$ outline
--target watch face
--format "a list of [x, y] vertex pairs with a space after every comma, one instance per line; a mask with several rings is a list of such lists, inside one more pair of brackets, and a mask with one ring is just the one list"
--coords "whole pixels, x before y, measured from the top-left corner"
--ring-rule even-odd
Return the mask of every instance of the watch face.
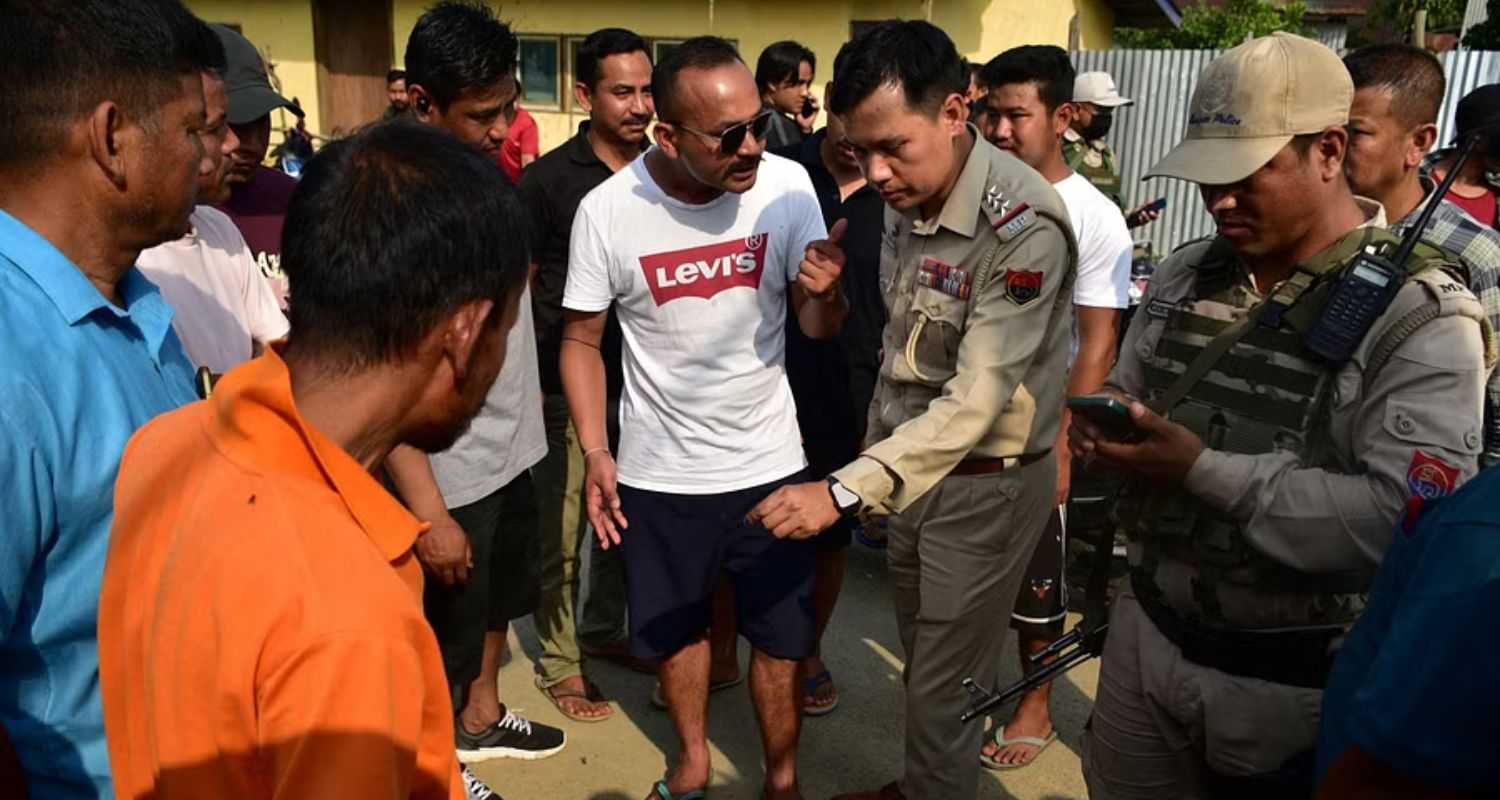
[[851, 511], [857, 509], [861, 502], [859, 496], [841, 484], [835, 482], [831, 484], [832, 494], [836, 505], [841, 512]]

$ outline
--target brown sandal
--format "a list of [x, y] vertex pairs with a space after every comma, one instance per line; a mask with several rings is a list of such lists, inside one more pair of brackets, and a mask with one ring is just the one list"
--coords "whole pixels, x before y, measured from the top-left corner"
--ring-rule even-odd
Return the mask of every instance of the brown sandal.
[[[572, 721], [584, 723], [595, 723], [605, 721], [613, 717], [615, 710], [604, 698], [594, 683], [585, 680], [586, 690], [562, 689], [557, 685], [549, 687], [544, 684], [541, 677], [537, 676], [534, 682], [537, 688], [554, 706], [559, 712]], [[577, 698], [593, 703], [603, 703], [608, 712], [601, 716], [586, 716], [567, 710], [562, 701], [571, 698]]]

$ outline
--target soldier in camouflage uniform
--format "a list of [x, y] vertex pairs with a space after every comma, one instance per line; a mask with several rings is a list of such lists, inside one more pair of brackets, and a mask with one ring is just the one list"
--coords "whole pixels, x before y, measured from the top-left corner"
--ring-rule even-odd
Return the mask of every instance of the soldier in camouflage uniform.
[[1353, 82], [1334, 52], [1311, 40], [1279, 33], [1233, 48], [1206, 68], [1192, 97], [1187, 138], [1150, 172], [1199, 183], [1219, 237], [1184, 246], [1162, 265], [1131, 327], [1107, 389], [1127, 400], [1142, 442], [1113, 442], [1076, 414], [1071, 434], [1075, 455], [1124, 472], [1130, 482], [1114, 513], [1130, 541], [1131, 587], [1114, 604], [1092, 719], [1083, 742], [1084, 770], [1091, 798], [1305, 797], [1311, 794], [1311, 764], [1322, 689], [1336, 649], [1355, 618], [1402, 510], [1448, 493], [1475, 473], [1492, 330], [1454, 261], [1435, 248], [1422, 246], [1406, 264], [1408, 276], [1349, 358], [1332, 364], [1309, 351], [1307, 333], [1320, 320], [1331, 288], [1361, 251], [1389, 256], [1396, 246], [1379, 205], [1352, 195], [1342, 171]]
[[1079, 74], [1075, 80], [1073, 96], [1075, 115], [1071, 127], [1065, 132], [1063, 145], [1064, 157], [1069, 167], [1086, 178], [1103, 193], [1123, 208], [1122, 183], [1115, 154], [1105, 139], [1111, 128], [1115, 109], [1133, 104], [1134, 100], [1121, 97], [1112, 78], [1107, 72], [1089, 72]]
[[[1122, 178], [1115, 154], [1105, 138], [1112, 126], [1115, 109], [1133, 104], [1134, 100], [1120, 96], [1112, 78], [1107, 72], [1091, 72], [1077, 75], [1073, 95], [1074, 118], [1070, 128], [1064, 133], [1063, 146], [1064, 159], [1072, 170], [1082, 175], [1123, 210]], [[1160, 217], [1161, 209], [1146, 209], [1154, 201], [1149, 200], [1124, 212], [1127, 226], [1132, 229], [1149, 223]]]

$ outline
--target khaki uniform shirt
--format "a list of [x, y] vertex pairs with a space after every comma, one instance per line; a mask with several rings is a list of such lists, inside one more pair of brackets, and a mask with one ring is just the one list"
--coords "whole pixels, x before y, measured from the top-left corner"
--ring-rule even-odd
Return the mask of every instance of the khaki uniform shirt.
[[[1184, 488], [1211, 506], [1240, 521], [1246, 542], [1276, 561], [1305, 574], [1372, 570], [1380, 561], [1408, 496], [1426, 493], [1421, 481], [1447, 480], [1450, 489], [1475, 474], [1482, 441], [1482, 408], [1487, 371], [1482, 306], [1460, 282], [1440, 270], [1430, 270], [1407, 282], [1336, 377], [1327, 430], [1337, 468], [1308, 468], [1292, 452], [1282, 450], [1256, 455], [1204, 449], [1186, 477]], [[1161, 265], [1129, 330], [1107, 385], [1137, 397], [1145, 397], [1146, 375], [1166, 323], [1166, 309], [1195, 301], [1196, 266], [1209, 252], [1209, 241], [1185, 245]], [[1397, 320], [1434, 298], [1441, 303], [1441, 315], [1403, 342], [1376, 375], [1363, 374], [1373, 347]], [[1186, 562], [1164, 561], [1155, 576], [1169, 606], [1192, 609], [1197, 566]], [[1234, 281], [1246, 294], [1244, 303], [1221, 307], [1226, 319], [1238, 319], [1263, 298], [1242, 264], [1235, 266]], [[1227, 619], [1255, 619], [1263, 610], [1263, 595], [1228, 596], [1220, 586]], [[1384, 212], [1377, 203], [1362, 201], [1370, 225], [1385, 225]], [[1131, 543], [1132, 564], [1140, 560], [1143, 544]]]
[[1076, 266], [1076, 246], [1061, 199], [1038, 173], [986, 142], [971, 125], [974, 146], [938, 218], [926, 221], [887, 209], [881, 261], [881, 288], [889, 320], [884, 330], [882, 366], [869, 417], [866, 451], [833, 476], [861, 497], [866, 510], [876, 514], [897, 513], [911, 505], [967, 457], [1005, 458], [1045, 452], [1054, 445], [1064, 397], [1072, 318], [1072, 288]]

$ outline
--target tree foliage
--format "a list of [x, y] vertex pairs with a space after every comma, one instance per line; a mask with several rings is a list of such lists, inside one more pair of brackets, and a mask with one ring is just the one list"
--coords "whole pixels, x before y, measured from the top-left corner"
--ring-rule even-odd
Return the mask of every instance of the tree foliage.
[[1464, 0], [1374, 0], [1367, 13], [1368, 24], [1384, 28], [1403, 38], [1408, 38], [1413, 27], [1417, 10], [1425, 7], [1428, 12], [1426, 26], [1427, 31], [1458, 28], [1463, 23]]
[[1466, 48], [1480, 50], [1500, 50], [1500, 0], [1488, 0], [1487, 7], [1488, 16], [1485, 21], [1474, 26], [1469, 30], [1462, 41], [1462, 45]]
[[1221, 49], [1237, 46], [1248, 38], [1264, 36], [1277, 31], [1307, 33], [1302, 22], [1307, 8], [1301, 1], [1279, 5], [1268, 0], [1229, 0], [1221, 5], [1213, 6], [1203, 3], [1190, 7], [1184, 11], [1181, 26], [1175, 29], [1149, 29], [1117, 28], [1114, 37], [1115, 47], [1135, 49]]

